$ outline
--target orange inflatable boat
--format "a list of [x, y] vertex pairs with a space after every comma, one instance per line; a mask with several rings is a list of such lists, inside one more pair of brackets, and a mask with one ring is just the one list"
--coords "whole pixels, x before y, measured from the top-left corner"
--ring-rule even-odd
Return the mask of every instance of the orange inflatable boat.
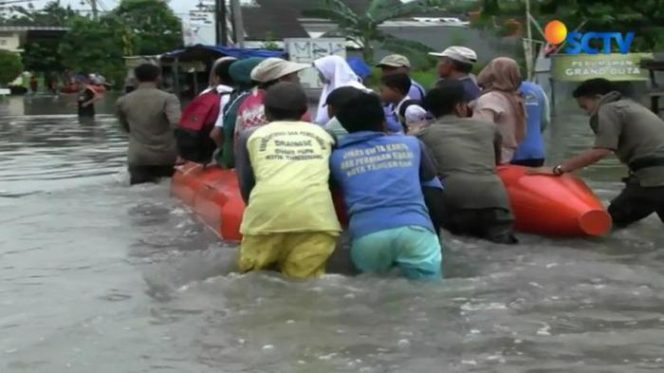
[[[501, 166], [499, 170], [499, 174], [506, 186], [516, 220], [516, 230], [523, 232], [552, 236], [601, 236], [611, 229], [611, 219], [599, 200], [583, 181], [572, 175], [564, 175], [560, 177], [543, 175], [530, 175], [526, 173], [527, 168], [518, 166]], [[218, 233], [224, 240], [237, 241], [242, 238], [239, 232], [244, 206], [235, 172], [215, 167], [203, 168], [200, 164], [188, 163], [179, 167], [172, 180], [171, 193], [192, 209], [204, 223]], [[346, 219], [342, 210], [339, 196], [335, 196], [335, 203], [340, 220], [344, 223]]]
[[515, 216], [515, 227], [517, 231], [552, 236], [600, 236], [608, 233], [612, 225], [611, 218], [601, 202], [588, 186], [579, 178], [570, 174], [560, 176], [528, 174], [528, 167], [510, 166], [500, 166], [498, 172], [507, 190], [513, 212]]

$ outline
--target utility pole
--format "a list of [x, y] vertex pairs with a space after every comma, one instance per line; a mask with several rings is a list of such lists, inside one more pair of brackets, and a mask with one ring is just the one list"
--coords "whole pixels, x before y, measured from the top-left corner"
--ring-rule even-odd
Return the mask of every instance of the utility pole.
[[526, 58], [527, 80], [531, 80], [533, 76], [533, 53], [532, 32], [531, 21], [530, 4], [530, 0], [526, 0], [526, 15], [527, 35], [527, 39], [524, 44], [524, 50]]
[[234, 16], [233, 23], [234, 33], [236, 37], [235, 41], [238, 48], [244, 48], [244, 31], [245, 33], [243, 22], [242, 9], [239, 0], [231, 0], [231, 8], [233, 11], [233, 18]]
[[228, 38], [227, 35], [227, 15], [226, 0], [215, 0], [215, 19], [216, 41], [217, 45], [226, 46]]
[[89, 3], [90, 1], [92, 11], [93, 19], [96, 20], [98, 19], [98, 15], [97, 0], [89, 0]]

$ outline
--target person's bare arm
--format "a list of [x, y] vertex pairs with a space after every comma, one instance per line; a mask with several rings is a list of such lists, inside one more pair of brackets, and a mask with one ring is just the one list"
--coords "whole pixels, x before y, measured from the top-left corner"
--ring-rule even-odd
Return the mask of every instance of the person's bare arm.
[[217, 127], [215, 126], [210, 133], [210, 137], [215, 143], [218, 147], [222, 146], [223, 142], [223, 130], [221, 127]]
[[538, 172], [561, 174], [578, 170], [593, 164], [610, 155], [618, 148], [622, 131], [623, 120], [621, 114], [614, 107], [608, 106], [602, 106], [597, 115], [598, 124], [594, 148], [588, 150], [570, 159], [563, 162], [552, 169], [537, 169]]
[[255, 185], [255, 178], [248, 148], [247, 147], [249, 138], [252, 134], [254, 130], [247, 130], [242, 133], [237, 140], [238, 142], [235, 146], [235, 167], [241, 194], [245, 204], [248, 204], [250, 195]]
[[614, 153], [612, 150], [604, 148], [594, 148], [586, 151], [559, 164], [559, 171], [556, 173], [555, 167], [544, 167], [535, 169], [530, 173], [553, 174], [560, 174], [573, 172], [596, 163]]

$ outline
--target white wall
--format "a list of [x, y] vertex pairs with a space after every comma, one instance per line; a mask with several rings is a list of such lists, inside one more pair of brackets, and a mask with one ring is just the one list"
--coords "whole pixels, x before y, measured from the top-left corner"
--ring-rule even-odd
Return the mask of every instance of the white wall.
[[20, 37], [19, 33], [13, 32], [2, 32], [0, 35], [0, 50], [8, 50], [14, 52], [21, 52], [20, 45]]

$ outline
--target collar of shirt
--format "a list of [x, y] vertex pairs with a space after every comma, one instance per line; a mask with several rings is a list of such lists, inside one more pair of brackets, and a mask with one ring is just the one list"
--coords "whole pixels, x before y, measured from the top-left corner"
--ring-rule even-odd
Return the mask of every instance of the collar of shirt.
[[404, 99], [397, 104], [394, 109], [394, 113], [398, 118], [399, 116], [400, 108], [406, 101], [411, 100], [411, 99], [408, 95], [404, 97]]
[[157, 88], [157, 83], [155, 82], [140, 82], [137, 87], [137, 89], [150, 89]]
[[232, 92], [233, 90], [233, 88], [229, 86], [221, 84], [217, 86], [216, 89], [218, 93], [225, 93]]

